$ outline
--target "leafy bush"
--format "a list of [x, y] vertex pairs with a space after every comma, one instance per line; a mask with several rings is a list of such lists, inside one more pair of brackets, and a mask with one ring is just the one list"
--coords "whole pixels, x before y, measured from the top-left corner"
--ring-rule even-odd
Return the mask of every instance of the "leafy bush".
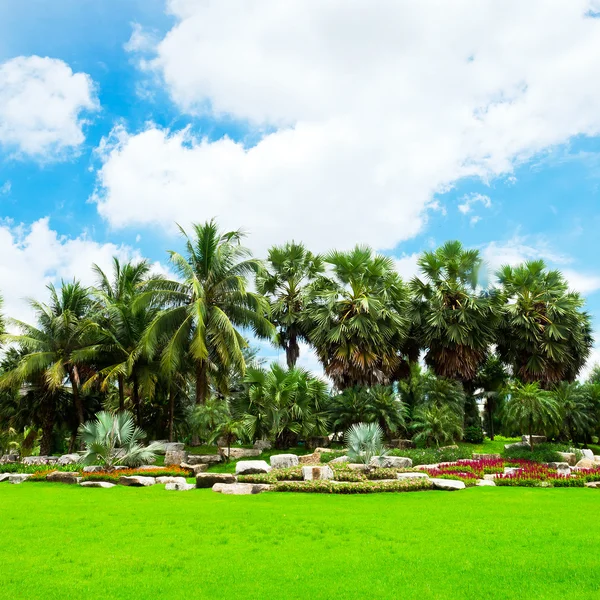
[[302, 467], [293, 467], [281, 469], [275, 469], [267, 474], [258, 474], [242, 475], [238, 476], [238, 481], [246, 483], [264, 483], [271, 484], [280, 481], [303, 481]]
[[366, 473], [367, 480], [376, 480], [393, 479], [397, 479], [398, 469], [394, 468], [386, 468], [378, 467]]
[[481, 444], [484, 440], [484, 434], [483, 429], [479, 426], [469, 426], [464, 429], [463, 438], [464, 442], [475, 444]]
[[338, 468], [334, 469], [334, 477], [336, 481], [351, 482], [356, 482], [367, 481], [366, 475], [360, 471], [351, 469], [347, 468]]
[[146, 469], [142, 470], [134, 469], [123, 469], [82, 474], [82, 481], [104, 481], [114, 483], [118, 483], [120, 476], [139, 476], [160, 477], [164, 476], [181, 477], [189, 477], [193, 474], [192, 470], [175, 467], [170, 467], [167, 469]]
[[462, 459], [472, 458], [472, 451], [464, 447], [452, 448], [448, 448], [405, 449], [393, 449], [388, 452], [389, 455], [394, 456], [406, 457], [412, 460], [414, 465], [427, 464], [433, 464], [441, 462], [453, 462]]
[[346, 452], [345, 450], [337, 451], [333, 451], [332, 449], [332, 451], [321, 453], [320, 457], [321, 463], [328, 463], [332, 460], [341, 456], [345, 456]]
[[350, 482], [317, 481], [295, 482], [280, 482], [274, 485], [274, 491], [283, 492], [321, 493], [336, 494], [362, 494], [384, 492], [396, 492], [417, 491], [431, 489], [432, 485], [429, 480], [422, 478], [423, 479], [405, 480], [400, 480], [380, 482], [374, 481]]
[[[535, 444], [533, 453], [528, 446], [517, 446], [504, 450], [503, 455], [506, 458], [527, 460], [539, 463], [555, 462], [559, 462], [564, 459], [557, 452], [571, 452], [572, 450], [567, 444], [546, 443]], [[581, 459], [582, 453], [576, 449], [577, 460]]]
[[81, 466], [76, 464], [74, 465], [46, 465], [48, 464], [40, 465], [24, 465], [21, 463], [8, 463], [10, 464], [0, 465], [0, 473], [30, 473], [32, 474], [47, 470], [54, 471], [76, 472], [80, 470]]

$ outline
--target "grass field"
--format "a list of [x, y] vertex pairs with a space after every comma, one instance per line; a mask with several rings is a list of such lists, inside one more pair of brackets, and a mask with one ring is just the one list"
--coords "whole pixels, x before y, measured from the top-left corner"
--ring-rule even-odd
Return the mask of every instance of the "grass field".
[[27, 483], [20, 485], [0, 484], [0, 599], [111, 598], [156, 598], [267, 599], [282, 598], [523, 599], [590, 599], [600, 597], [597, 563], [600, 547], [600, 526], [596, 517], [600, 491], [588, 489], [477, 488], [458, 492], [423, 492], [361, 496], [279, 494], [233, 497], [202, 490], [166, 492], [162, 486], [144, 489], [118, 487], [108, 490], [44, 483]]

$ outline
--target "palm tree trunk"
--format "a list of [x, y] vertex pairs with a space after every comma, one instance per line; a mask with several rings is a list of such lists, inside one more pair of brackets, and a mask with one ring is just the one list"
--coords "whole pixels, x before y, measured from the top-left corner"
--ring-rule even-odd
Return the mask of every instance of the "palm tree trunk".
[[289, 333], [289, 340], [286, 346], [286, 360], [288, 368], [294, 368], [299, 357], [300, 351], [296, 332], [292, 329]]
[[41, 415], [42, 421], [42, 437], [40, 443], [40, 455], [47, 456], [51, 454], [52, 450], [52, 433], [56, 415], [54, 398], [50, 397], [51, 398], [44, 398], [42, 405]]
[[530, 418], [529, 425], [529, 439], [531, 451], [532, 453], [534, 448], [533, 431], [533, 420], [534, 419]]
[[132, 378], [132, 401], [133, 401], [136, 418], [137, 426], [141, 427], [140, 399], [139, 396], [139, 384], [137, 374], [134, 370]]
[[124, 395], [124, 378], [122, 374], [118, 374], [118, 382], [119, 404], [119, 412], [123, 412], [125, 408], [124, 403], [125, 402]]
[[169, 442], [173, 442], [173, 435], [174, 415], [175, 399], [175, 395], [174, 390], [172, 385], [169, 385], [169, 413], [168, 434], [168, 438]]
[[73, 399], [76, 412], [77, 416], [78, 425], [83, 425], [85, 418], [84, 416], [83, 405], [80, 395], [79, 386], [79, 378], [78, 371], [76, 366], [72, 366], [68, 371], [69, 379], [72, 389]]
[[197, 405], [205, 404], [208, 396], [208, 363], [204, 360], [199, 360], [196, 364], [196, 386], [195, 399]]
[[488, 411], [489, 423], [489, 437], [492, 442], [494, 439], [494, 432], [493, 415], [493, 411], [491, 403], [490, 404], [489, 399], [486, 403], [487, 411]]

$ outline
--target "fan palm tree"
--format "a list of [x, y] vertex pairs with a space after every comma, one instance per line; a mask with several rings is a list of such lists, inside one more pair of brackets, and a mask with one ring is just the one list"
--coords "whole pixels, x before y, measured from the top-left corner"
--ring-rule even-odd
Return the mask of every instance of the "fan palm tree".
[[271, 306], [271, 318], [277, 329], [276, 343], [285, 350], [287, 365], [290, 369], [295, 366], [300, 352], [299, 341], [306, 338], [303, 325], [303, 311], [308, 301], [308, 284], [324, 272], [324, 263], [321, 256], [312, 254], [301, 244], [293, 242], [284, 245], [272, 247], [269, 251], [266, 268], [260, 271], [256, 278], [257, 290], [269, 298]]
[[387, 455], [387, 451], [383, 443], [383, 431], [377, 423], [358, 423], [351, 426], [345, 433], [346, 454], [350, 462], [359, 464], [370, 465], [376, 456], [380, 460]]
[[413, 296], [413, 317], [421, 347], [426, 348], [425, 361], [438, 376], [457, 379], [466, 384], [474, 380], [478, 368], [485, 359], [494, 340], [497, 315], [495, 296], [478, 292], [477, 286], [482, 274], [484, 264], [477, 250], [465, 250], [459, 241], [450, 241], [433, 252], [424, 252], [417, 262], [425, 279], [414, 278], [410, 285]]
[[526, 383], [514, 382], [508, 389], [508, 396], [504, 408], [504, 420], [507, 426], [520, 429], [528, 432], [530, 447], [533, 452], [534, 446], [534, 433], [542, 434], [559, 424], [561, 415], [558, 403], [549, 393], [541, 389], [538, 383]]
[[586, 388], [577, 382], [560, 382], [551, 393], [558, 404], [560, 411], [562, 428], [569, 436], [573, 443], [586, 439], [594, 423], [593, 407], [589, 401], [586, 392]]
[[3, 334], [2, 338], [5, 342], [17, 344], [24, 351], [16, 367], [4, 376], [4, 381], [10, 384], [21, 384], [35, 378], [41, 373], [49, 391], [54, 392], [63, 387], [67, 379], [69, 383], [78, 424], [84, 423], [85, 414], [81, 393], [82, 376], [89, 376], [89, 369], [79, 354], [96, 341], [97, 325], [89, 318], [92, 308], [92, 302], [88, 289], [81, 286], [79, 282], [63, 283], [59, 293], [53, 285], [49, 285], [50, 299], [49, 305], [32, 300], [30, 303], [36, 313], [38, 324], [38, 328], [18, 320], [12, 321], [22, 332], [18, 335]]
[[387, 384], [397, 379], [404, 361], [400, 351], [409, 327], [408, 310], [408, 291], [396, 271], [392, 258], [376, 254], [368, 247], [359, 246], [347, 253], [334, 251], [325, 256], [325, 262], [330, 266], [331, 276], [319, 278], [311, 287], [311, 300], [306, 310], [306, 329], [309, 341], [313, 344], [326, 373], [331, 378], [338, 389], [361, 385]]
[[564, 379], [573, 380], [587, 360], [593, 343], [590, 318], [583, 310], [584, 300], [575, 292], [569, 291], [567, 282], [559, 271], [547, 270], [543, 261], [537, 259], [516, 267], [505, 266], [497, 274], [502, 287], [501, 296], [504, 302], [501, 321], [498, 330], [497, 352], [501, 359], [512, 368], [515, 375], [525, 382], [539, 382], [545, 387]]
[[438, 447], [443, 443], [448, 443], [461, 438], [463, 433], [462, 422], [462, 418], [448, 405], [425, 404], [415, 411], [414, 419], [411, 427], [417, 432], [413, 438], [415, 442], [424, 443], [428, 446], [434, 444]]
[[241, 243], [243, 235], [240, 231], [220, 232], [215, 221], [211, 220], [202, 225], [194, 225], [192, 238], [181, 228], [185, 241], [185, 255], [170, 250], [170, 261], [182, 281], [161, 281], [152, 286], [151, 294], [166, 307], [155, 318], [146, 331], [142, 341], [142, 348], [149, 357], [155, 355], [164, 340], [161, 361], [166, 372], [176, 372], [187, 354], [194, 363], [196, 404], [204, 404], [209, 394], [209, 376], [212, 370], [221, 369], [223, 373], [235, 368], [243, 373], [246, 368], [243, 351], [248, 343], [238, 328], [250, 329], [257, 337], [270, 338], [274, 328], [269, 319], [269, 303], [262, 295], [248, 290], [247, 277], [258, 272], [261, 265]]

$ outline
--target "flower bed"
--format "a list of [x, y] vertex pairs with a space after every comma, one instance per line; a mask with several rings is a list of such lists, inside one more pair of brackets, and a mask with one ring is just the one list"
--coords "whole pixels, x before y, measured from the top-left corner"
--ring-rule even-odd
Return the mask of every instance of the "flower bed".
[[102, 471], [82, 474], [82, 481], [101, 481], [113, 483], [118, 483], [120, 477], [125, 476], [139, 476], [160, 477], [164, 476], [179, 477], [189, 477], [193, 475], [193, 471], [189, 469], [184, 469], [180, 467], [173, 466], [166, 469], [157, 468], [140, 470], [136, 469], [122, 469], [110, 471]]
[[323, 481], [279, 482], [275, 484], [273, 490], [277, 492], [327, 493], [332, 494], [363, 494], [385, 492], [400, 492], [417, 491], [431, 489], [432, 483], [425, 478], [413, 480], [379, 481], [345, 482], [337, 482], [329, 480]]

